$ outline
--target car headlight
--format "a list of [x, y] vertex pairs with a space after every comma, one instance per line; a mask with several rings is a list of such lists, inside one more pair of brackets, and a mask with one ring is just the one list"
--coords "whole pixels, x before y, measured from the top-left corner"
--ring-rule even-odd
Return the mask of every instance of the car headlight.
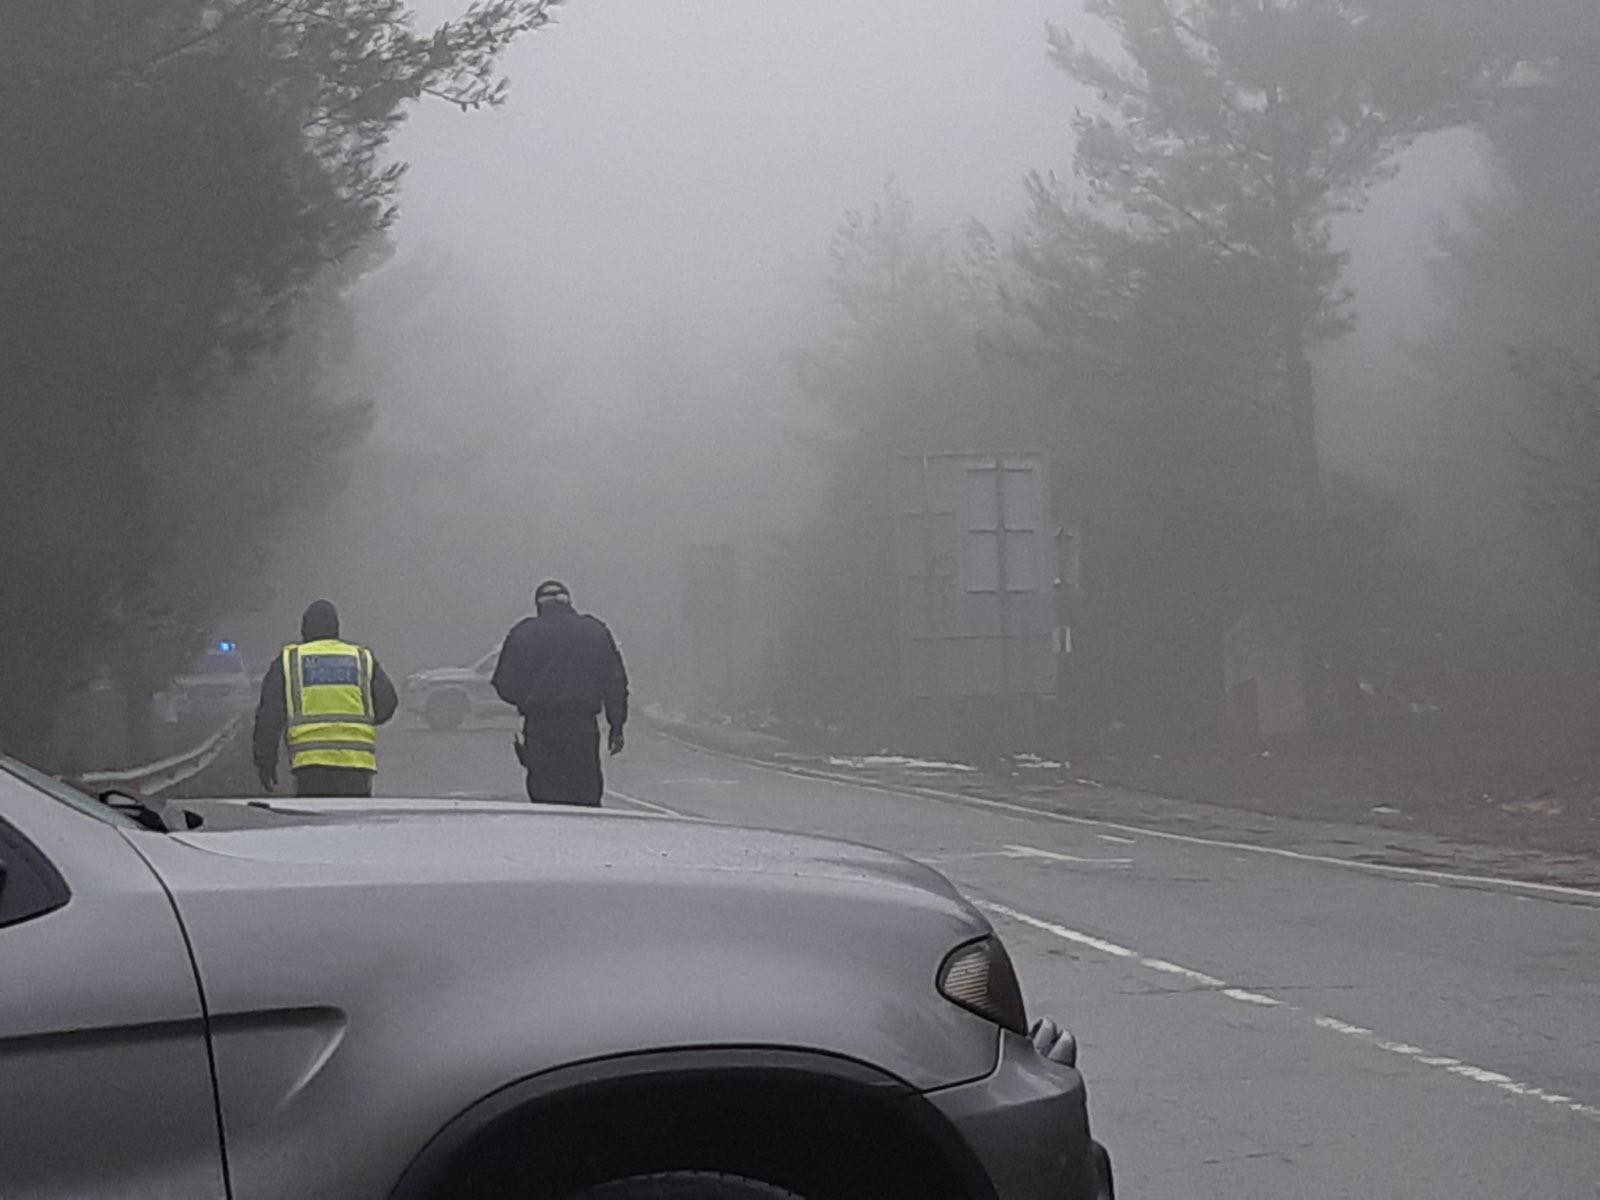
[[1010, 958], [999, 938], [992, 934], [958, 947], [946, 956], [938, 975], [938, 990], [948, 1000], [1014, 1032], [1027, 1035], [1026, 1012], [1019, 984]]

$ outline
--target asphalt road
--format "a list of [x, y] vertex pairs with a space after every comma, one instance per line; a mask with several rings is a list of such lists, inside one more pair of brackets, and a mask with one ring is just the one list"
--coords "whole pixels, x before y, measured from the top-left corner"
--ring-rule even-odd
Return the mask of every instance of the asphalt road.
[[[1014, 953], [1032, 1014], [1055, 1016], [1079, 1036], [1096, 1131], [1114, 1153], [1122, 1196], [1161, 1200], [1252, 1200], [1388, 1198], [1600, 1200], [1600, 901], [1565, 892], [1348, 868], [1317, 860], [1034, 813], [1021, 807], [933, 797], [791, 774], [692, 748], [641, 729], [609, 770], [607, 805], [816, 833], [888, 847], [936, 866], [992, 916]], [[380, 790], [391, 795], [519, 795], [509, 727], [445, 733], [401, 729], [385, 734]]]

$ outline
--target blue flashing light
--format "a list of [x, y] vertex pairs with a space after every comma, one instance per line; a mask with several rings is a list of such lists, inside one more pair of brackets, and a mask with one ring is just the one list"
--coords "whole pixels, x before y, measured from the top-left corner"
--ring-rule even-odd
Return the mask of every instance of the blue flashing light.
[[217, 643], [217, 649], [221, 652], [226, 653], [230, 653], [237, 650], [237, 644], [232, 641], [228, 641], [224, 640]]

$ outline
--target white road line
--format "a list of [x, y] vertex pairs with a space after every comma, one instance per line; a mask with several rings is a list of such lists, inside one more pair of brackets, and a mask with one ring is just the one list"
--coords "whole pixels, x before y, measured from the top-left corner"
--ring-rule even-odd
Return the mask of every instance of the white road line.
[[1004, 856], [1014, 858], [1034, 858], [1072, 864], [1114, 867], [1127, 867], [1132, 865], [1133, 860], [1129, 858], [1106, 859], [1085, 857], [1026, 846], [1008, 844], [1005, 848]]
[[1005, 850], [994, 851], [974, 851], [934, 856], [923, 856], [902, 851], [900, 853], [926, 865], [937, 865], [997, 858], [1014, 859], [1020, 856]]
[[1093, 936], [1070, 929], [1064, 926], [1039, 919], [1004, 906], [988, 902], [977, 902], [977, 906], [983, 909], [1038, 928], [1062, 939], [1092, 948], [1119, 958], [1137, 958], [1137, 953], [1133, 950]]
[[1266, 995], [1239, 988], [1230, 987], [1222, 989], [1221, 994], [1226, 997], [1242, 1003], [1251, 1004], [1263, 1007], [1275, 1007], [1286, 1006], [1285, 1002]]
[[1102, 840], [1109, 843], [1123, 845], [1136, 845], [1135, 839], [1106, 834], [1099, 834], [1098, 837]]
[[896, 787], [834, 775], [812, 769], [781, 766], [739, 754], [708, 749], [660, 730], [657, 735], [694, 752], [735, 761], [776, 774], [816, 780], [837, 786], [906, 798], [919, 798], [1024, 815], [1078, 826], [1106, 829], [1180, 843], [1232, 850], [1401, 878], [1422, 879], [1549, 896], [1571, 897], [1600, 905], [1600, 890], [1482, 875], [1374, 863], [1246, 843], [1241, 843], [1062, 813], [1013, 802], [908, 785]]
[[1501, 1073], [1472, 1065], [1450, 1057], [1433, 1055], [1417, 1047], [1384, 1039], [1367, 1029], [1324, 1016], [1313, 1016], [1314, 1023], [1320, 1027], [1363, 1042], [1379, 1049], [1470, 1080], [1492, 1086], [1516, 1096], [1535, 1100], [1600, 1120], [1600, 1107], [1583, 1104], [1570, 1097], [1516, 1081]]
[[657, 814], [694, 820], [699, 819], [680, 812], [655, 802], [641, 799], [621, 792], [613, 788], [608, 788], [606, 794], [624, 802]]
[[1229, 985], [1225, 981], [1162, 959], [1141, 956], [1137, 951], [991, 901], [976, 901], [979, 908], [1072, 942], [1168, 975], [1173, 975], [1208, 988], [1235, 1002], [1274, 1009], [1308, 1020], [1312, 1026], [1406, 1059], [1422, 1067], [1440, 1071], [1493, 1088], [1518, 1098], [1535, 1100], [1589, 1119], [1600, 1121], [1600, 1108], [1452, 1057], [1434, 1054], [1412, 1045], [1383, 1038], [1370, 1029], [1311, 1011], [1271, 996]]
[[1225, 982], [1212, 976], [1161, 959], [1151, 958], [1142, 958], [1141, 965], [1163, 973], [1178, 976], [1203, 987], [1220, 990], [1226, 987]]

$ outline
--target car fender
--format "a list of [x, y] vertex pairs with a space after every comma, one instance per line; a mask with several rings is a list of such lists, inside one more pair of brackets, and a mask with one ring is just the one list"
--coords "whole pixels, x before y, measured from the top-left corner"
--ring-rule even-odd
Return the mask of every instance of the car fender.
[[550, 1110], [595, 1088], [621, 1084], [655, 1088], [675, 1082], [700, 1084], [712, 1078], [753, 1077], [768, 1081], [778, 1077], [848, 1092], [891, 1110], [910, 1136], [920, 1137], [976, 1197], [989, 1190], [983, 1170], [951, 1126], [913, 1087], [883, 1071], [849, 1057], [768, 1045], [657, 1051], [612, 1056], [561, 1066], [512, 1083], [470, 1105], [439, 1130], [408, 1164], [388, 1200], [431, 1200], [448, 1183], [461, 1161], [504, 1122]]

